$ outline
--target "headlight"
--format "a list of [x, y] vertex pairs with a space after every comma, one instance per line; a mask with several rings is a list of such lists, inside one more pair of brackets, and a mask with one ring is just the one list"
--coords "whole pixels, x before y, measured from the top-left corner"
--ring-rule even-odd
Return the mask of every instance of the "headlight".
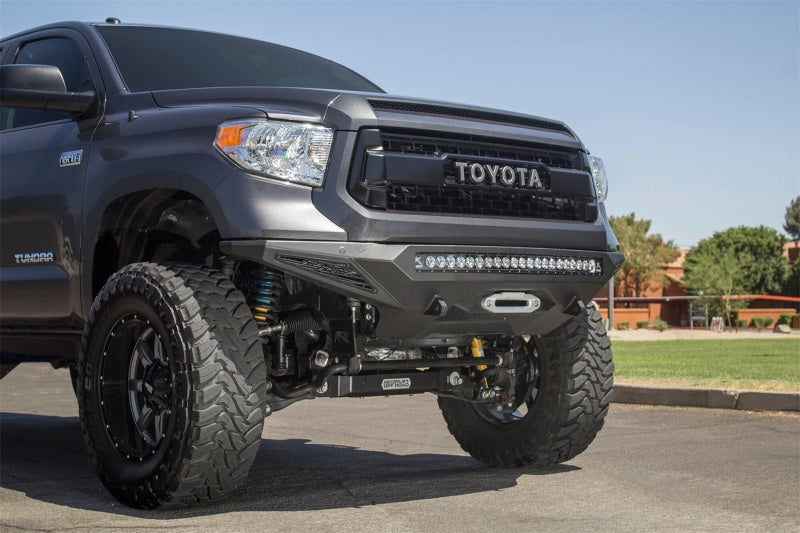
[[607, 198], [608, 188], [608, 181], [606, 172], [603, 161], [600, 158], [589, 156], [589, 164], [594, 182], [598, 201], [603, 202]]
[[314, 186], [322, 186], [333, 138], [333, 130], [324, 126], [262, 119], [231, 122], [226, 122], [219, 126], [215, 143], [216, 147], [243, 168], [254, 173], [291, 182]]

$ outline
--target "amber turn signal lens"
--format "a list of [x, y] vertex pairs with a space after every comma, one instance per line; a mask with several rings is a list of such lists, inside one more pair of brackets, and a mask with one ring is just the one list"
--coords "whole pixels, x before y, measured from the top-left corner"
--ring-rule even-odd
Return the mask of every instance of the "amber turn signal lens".
[[223, 126], [218, 129], [216, 144], [221, 148], [238, 146], [240, 144], [242, 133], [245, 128], [243, 125], [233, 125], [229, 126]]

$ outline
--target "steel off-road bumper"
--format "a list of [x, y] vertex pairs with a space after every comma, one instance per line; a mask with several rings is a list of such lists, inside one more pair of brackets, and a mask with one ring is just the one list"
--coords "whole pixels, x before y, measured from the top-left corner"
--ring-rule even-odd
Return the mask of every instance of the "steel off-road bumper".
[[[621, 265], [624, 255], [615, 252], [509, 247], [384, 244], [347, 242], [266, 240], [230, 240], [219, 244], [223, 253], [239, 258], [263, 263], [336, 292], [377, 306], [381, 315], [376, 332], [378, 339], [409, 340], [435, 337], [442, 339], [461, 335], [494, 334], [514, 335], [547, 333], [570, 319], [580, 307], [578, 302], [588, 303]], [[559, 258], [563, 260], [594, 260], [599, 267], [592, 272], [563, 269], [494, 269], [485, 267], [478, 272], [456, 267], [432, 271], [425, 267], [426, 253], [444, 256]], [[522, 293], [534, 296], [538, 303], [537, 308], [528, 312], [500, 312], [487, 310], [486, 298], [499, 293]]]

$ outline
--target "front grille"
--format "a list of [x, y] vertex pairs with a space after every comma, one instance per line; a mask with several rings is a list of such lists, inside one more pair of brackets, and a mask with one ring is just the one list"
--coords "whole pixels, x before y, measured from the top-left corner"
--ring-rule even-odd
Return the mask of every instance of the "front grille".
[[369, 102], [373, 109], [396, 112], [418, 114], [465, 119], [502, 124], [562, 133], [574, 138], [572, 132], [563, 125], [536, 118], [472, 109], [467, 109], [442, 105], [413, 102], [401, 102], [390, 100], [369, 99]]
[[554, 196], [549, 193], [540, 191], [535, 192], [515, 189], [506, 189], [486, 187], [411, 186], [391, 184], [387, 190], [387, 209], [391, 211], [408, 211], [422, 213], [456, 214], [567, 220], [583, 219], [585, 215], [584, 202], [575, 199]]
[[[583, 153], [577, 149], [472, 136], [437, 135], [401, 130], [366, 130], [361, 134], [349, 189], [354, 198], [366, 206], [390, 212], [585, 221], [594, 221], [598, 215], [589, 176], [585, 173]], [[499, 170], [508, 167], [519, 172], [519, 179], [503, 184]], [[466, 176], [475, 164], [483, 166], [487, 169], [484, 180]], [[538, 173], [536, 185], [524, 173]], [[493, 178], [488, 173], [490, 167], [495, 169]], [[585, 185], [574, 186], [576, 179]]]
[[561, 150], [509, 144], [477, 139], [466, 139], [385, 132], [381, 135], [383, 150], [387, 152], [437, 156], [448, 154], [470, 157], [492, 158], [500, 160], [508, 160], [540, 163], [550, 167], [571, 169], [578, 168], [582, 163], [577, 152], [569, 150]]

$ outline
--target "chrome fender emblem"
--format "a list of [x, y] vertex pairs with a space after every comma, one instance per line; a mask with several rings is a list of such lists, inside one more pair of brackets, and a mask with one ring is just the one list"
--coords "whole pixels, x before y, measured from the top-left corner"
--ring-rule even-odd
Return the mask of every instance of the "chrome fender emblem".
[[80, 165], [82, 161], [83, 150], [76, 150], [72, 151], [64, 152], [60, 155], [59, 162], [59, 167], [64, 167]]
[[54, 252], [38, 252], [36, 253], [15, 253], [14, 256], [17, 264], [42, 263], [50, 263], [54, 262]]

